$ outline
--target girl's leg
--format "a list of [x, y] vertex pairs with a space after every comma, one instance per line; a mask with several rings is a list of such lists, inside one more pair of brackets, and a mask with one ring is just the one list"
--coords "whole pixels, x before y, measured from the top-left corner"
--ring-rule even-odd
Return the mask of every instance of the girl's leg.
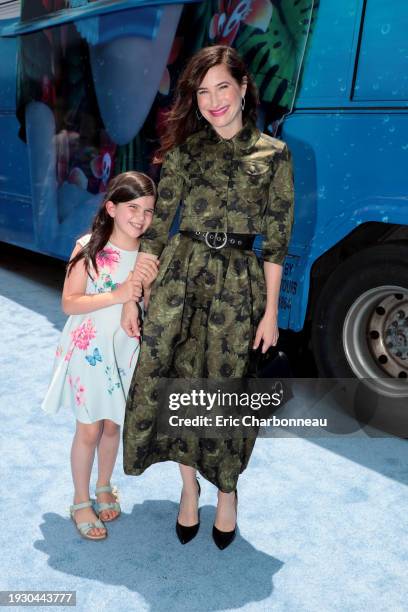
[[218, 501], [215, 521], [214, 523], [217, 529], [226, 532], [234, 530], [236, 526], [237, 516], [235, 498], [235, 492], [227, 493], [218, 490]]
[[192, 467], [179, 464], [179, 467], [183, 481], [183, 485], [178, 518], [180, 524], [187, 527], [196, 525], [198, 522], [198, 489], [196, 477], [196, 470]]
[[[101, 429], [101, 422], [86, 424], [77, 421], [76, 426], [76, 432], [73, 440], [71, 452], [71, 466], [75, 492], [74, 495], [74, 504], [81, 503], [89, 500], [89, 486], [91, 473], [95, 452]], [[75, 512], [75, 520], [77, 523], [84, 522], [93, 522], [98, 518], [91, 507], [87, 508], [81, 509]], [[93, 528], [88, 534], [98, 536], [106, 532], [106, 529], [98, 528]]]
[[[120, 426], [110, 420], [106, 419], [103, 422], [103, 430], [98, 445], [98, 474], [97, 487], [109, 485], [115, 464], [120, 441]], [[100, 513], [101, 520], [111, 520], [117, 516], [118, 512], [107, 508]], [[99, 502], [104, 503], [108, 503], [117, 501], [111, 493], [100, 493], [97, 497]]]

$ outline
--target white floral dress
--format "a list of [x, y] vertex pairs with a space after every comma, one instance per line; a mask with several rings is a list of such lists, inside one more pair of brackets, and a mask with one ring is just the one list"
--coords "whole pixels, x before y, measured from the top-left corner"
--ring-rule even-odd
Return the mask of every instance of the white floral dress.
[[[140, 346], [139, 339], [129, 337], [120, 326], [122, 304], [116, 304], [90, 313], [70, 316], [65, 324], [57, 350], [52, 379], [42, 407], [47, 413], [56, 413], [60, 407], [72, 409], [78, 421], [88, 424], [104, 419], [109, 419], [120, 425], [123, 424], [126, 399], [133, 372], [137, 362]], [[98, 276], [93, 272], [87, 281], [86, 294], [93, 294], [112, 291], [121, 283], [125, 281], [129, 273], [134, 267], [137, 251], [126, 251], [108, 242], [102, 251], [97, 254]], [[82, 247], [89, 241], [90, 233], [77, 241]]]

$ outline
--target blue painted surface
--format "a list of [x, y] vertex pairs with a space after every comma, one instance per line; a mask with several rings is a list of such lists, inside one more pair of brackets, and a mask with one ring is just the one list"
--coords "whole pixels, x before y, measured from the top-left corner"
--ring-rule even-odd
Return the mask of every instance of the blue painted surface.
[[103, 44], [115, 38], [119, 38], [129, 36], [138, 36], [152, 39], [156, 37], [162, 13], [160, 7], [148, 7], [141, 9], [135, 9], [127, 13], [126, 21], [120, 13], [114, 13], [100, 20], [100, 27], [98, 43]]
[[297, 93], [296, 107], [313, 105], [322, 106], [341, 105], [348, 102], [348, 95], [346, 83], [350, 76], [362, 10], [362, 0], [344, 0], [340, 3], [332, 0], [326, 0], [318, 5], [317, 17], [302, 73], [302, 81], [300, 89]]
[[[348, 0], [340, 5], [336, 0], [326, 0], [321, 6], [303, 72], [303, 76], [294, 111], [285, 121], [282, 134], [293, 154], [296, 198], [295, 225], [290, 245], [281, 296], [280, 326], [298, 331], [302, 329], [309, 298], [310, 269], [316, 260], [358, 226], [368, 222], [408, 225], [406, 170], [408, 166], [408, 114], [407, 110], [408, 48], [406, 33], [408, 26], [408, 4], [402, 0], [398, 0], [385, 8], [380, 0], [368, 0], [362, 25], [363, 1]], [[359, 47], [360, 26], [361, 42]]]
[[138, 9], [144, 12], [148, 6], [146, 14], [149, 17], [155, 10], [150, 7], [192, 3], [198, 2], [201, 0], [184, 0], [181, 3], [176, 0], [99, 0], [90, 4], [86, 4], [73, 8], [69, 8], [56, 11], [48, 16], [34, 19], [26, 22], [15, 21], [4, 26], [0, 33], [4, 37], [13, 37], [41, 30], [46, 28], [58, 26], [75, 21], [112, 14], [131, 9]]
[[[32, 208], [30, 176], [26, 146], [17, 137], [19, 125], [15, 115], [16, 105], [16, 65], [17, 43], [16, 39], [0, 39], [0, 68], [0, 240], [17, 244], [30, 244], [33, 239]], [[12, 23], [11, 19], [2, 23]]]
[[371, 0], [367, 3], [364, 28], [362, 34], [361, 49], [358, 66], [354, 96], [354, 100], [381, 100], [404, 101], [408, 100], [408, 65], [407, 42], [408, 14], [406, 0], [395, 0], [391, 3], [386, 3], [381, 0]]
[[[293, 112], [285, 119], [280, 137], [287, 142], [292, 152], [294, 164], [296, 200], [295, 226], [285, 265], [280, 302], [279, 324], [283, 328], [302, 330], [308, 302], [310, 271], [315, 261], [359, 225], [369, 222], [408, 224], [405, 171], [408, 159], [407, 114], [408, 52], [408, 4], [403, 0], [396, 0], [385, 9], [381, 0], [346, 0], [342, 3], [326, 0], [320, 5]], [[0, 38], [0, 57], [8, 60], [0, 63], [0, 129], [2, 148], [9, 153], [0, 159], [0, 239], [66, 258], [72, 245], [75, 220], [64, 217], [69, 200], [73, 209], [83, 205], [83, 196], [69, 184], [58, 194], [59, 224], [55, 230], [55, 243], [46, 247], [33, 233], [27, 149], [17, 138], [17, 125], [14, 114], [16, 39]], [[113, 78], [121, 78], [116, 66], [106, 71], [106, 59], [95, 46], [92, 58], [98, 102], [110, 135], [116, 143], [129, 142], [151, 107], [145, 87], [136, 105], [125, 99], [126, 83], [115, 84], [114, 91], [123, 93], [115, 97], [110, 94], [102, 75], [108, 74]], [[143, 6], [143, 11], [156, 10], [157, 2], [97, 2], [83, 10], [107, 9]], [[111, 14], [111, 38], [120, 30], [120, 15], [127, 16], [129, 11]], [[170, 40], [162, 44], [162, 54], [167, 59]], [[177, 6], [165, 1], [160, 3], [164, 11]], [[153, 83], [149, 96], [153, 99], [159, 83]], [[87, 215], [92, 216], [96, 200], [87, 209]], [[127, 51], [122, 57], [136, 57], [135, 53]], [[9, 26], [18, 24], [15, 20], [2, 23]], [[134, 103], [137, 91], [128, 96]], [[137, 107], [138, 117], [131, 116]], [[106, 48], [107, 60], [112, 55]], [[151, 75], [161, 71], [152, 69]]]
[[[16, 105], [16, 97], [15, 93], [16, 87], [16, 66], [17, 44], [16, 38], [7, 40], [0, 38], [0, 108], [1, 112], [8, 111], [15, 111]], [[11, 23], [12, 19], [11, 20], [3, 21], [3, 23]]]
[[[74, 132], [61, 132], [57, 134], [53, 114], [48, 105], [38, 101], [26, 105], [27, 146], [18, 137], [19, 125], [15, 117], [17, 38], [0, 37], [0, 141], [7, 154], [0, 156], [0, 240], [64, 259], [69, 257], [75, 239], [89, 228], [95, 212], [101, 201], [102, 193], [91, 192], [70, 180], [56, 181], [57, 149], [67, 145], [67, 139], [76, 137]], [[96, 37], [90, 47], [92, 73], [98, 105], [108, 136], [118, 145], [129, 143], [141, 128], [151, 108], [172, 46], [183, 3], [166, 0], [160, 2], [130, 1], [124, 2], [98, 2], [76, 9], [61, 11], [48, 18], [47, 25], [56, 25], [55, 18], [62, 19], [59, 23], [74, 21], [82, 36], [88, 41], [88, 34]], [[8, 34], [19, 32], [18, 19], [0, 21]], [[43, 20], [35, 20], [25, 24], [30, 32], [43, 28]], [[97, 27], [81, 28], [95, 21]]]

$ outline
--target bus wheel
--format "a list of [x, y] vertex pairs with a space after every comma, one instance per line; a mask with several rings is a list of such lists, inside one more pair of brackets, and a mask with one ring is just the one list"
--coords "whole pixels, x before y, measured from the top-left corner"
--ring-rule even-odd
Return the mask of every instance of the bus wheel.
[[318, 299], [312, 323], [312, 343], [319, 373], [323, 377], [345, 379], [360, 379], [360, 385], [353, 384], [352, 401], [348, 403], [358, 421], [389, 433], [408, 438], [408, 245], [404, 243], [391, 243], [368, 248], [350, 257], [339, 266], [328, 279]]

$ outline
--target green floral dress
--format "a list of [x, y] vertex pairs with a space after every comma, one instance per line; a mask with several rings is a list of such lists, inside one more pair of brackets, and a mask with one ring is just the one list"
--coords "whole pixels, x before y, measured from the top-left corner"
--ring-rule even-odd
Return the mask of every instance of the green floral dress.
[[132, 381], [127, 402], [124, 431], [124, 469], [127, 474], [139, 475], [153, 463], [170, 460], [196, 468], [203, 476], [223, 491], [230, 492], [235, 489], [239, 474], [244, 470], [249, 460], [255, 440], [255, 436], [229, 439], [200, 438], [193, 435], [186, 439], [157, 433], [157, 412], [164, 409], [158, 400], [157, 386], [161, 378], [209, 378], [221, 380], [245, 377], [256, 328], [265, 310], [266, 296], [263, 266], [252, 251], [227, 248], [212, 250], [206, 244], [178, 234], [168, 241], [168, 233], [180, 200], [183, 202], [180, 230], [214, 230], [244, 234], [263, 234], [263, 259], [282, 265], [287, 249], [293, 218], [293, 179], [290, 153], [285, 143], [261, 133], [252, 123], [248, 123], [233, 139], [221, 139], [209, 125], [169, 152], [163, 164], [155, 215], [152, 225], [142, 240], [140, 251], [160, 256], [160, 270], [154, 285], [145, 322], [140, 360]]

